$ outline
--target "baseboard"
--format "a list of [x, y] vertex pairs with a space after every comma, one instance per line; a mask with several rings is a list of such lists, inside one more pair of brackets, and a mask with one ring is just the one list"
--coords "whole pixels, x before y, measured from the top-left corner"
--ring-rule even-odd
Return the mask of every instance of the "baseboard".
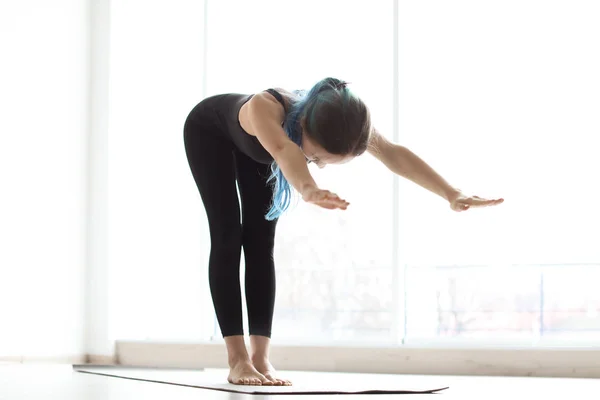
[[79, 364], [110, 365], [114, 365], [118, 364], [117, 356], [95, 355], [76, 355], [74, 356], [58, 356], [48, 357], [26, 356], [0, 356], [0, 363], [40, 363], [63, 364], [68, 364], [72, 365]]
[[0, 356], [0, 362], [5, 363], [27, 363], [70, 364], [80, 364], [86, 362], [87, 358], [85, 355], [73, 355], [71, 356], [53, 356], [49, 357], [29, 356], [10, 356], [4, 357]]
[[92, 355], [88, 354], [86, 358], [86, 364], [103, 365], [115, 365], [119, 364], [118, 360], [116, 355], [112, 356], [100, 355]]
[[0, 363], [21, 363], [22, 361], [22, 357], [20, 356], [0, 356]]
[[[302, 346], [274, 346], [271, 350], [271, 361], [279, 370], [297, 370], [343, 372], [433, 375], [538, 377], [600, 378], [600, 349], [496, 349], [452, 348], [443, 349], [421, 348], [401, 348], [316, 347]], [[223, 344], [195, 344], [122, 341], [116, 343], [116, 351], [120, 364], [131, 366], [193, 368], [227, 368], [226, 350]]]

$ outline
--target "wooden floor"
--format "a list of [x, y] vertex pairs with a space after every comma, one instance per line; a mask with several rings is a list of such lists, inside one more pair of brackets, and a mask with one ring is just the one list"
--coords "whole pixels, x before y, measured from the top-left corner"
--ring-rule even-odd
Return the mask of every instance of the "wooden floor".
[[[127, 400], [134, 399], [155, 400], [159, 399], [172, 400], [194, 400], [283, 399], [289, 400], [304, 399], [318, 400], [334, 397], [332, 396], [300, 395], [281, 396], [236, 394], [154, 383], [137, 381], [78, 373], [68, 365], [0, 364], [0, 400]], [[440, 383], [451, 386], [449, 390], [435, 395], [351, 395], [335, 396], [336, 398], [365, 400], [398, 398], [402, 399], [426, 396], [440, 396], [444, 399], [479, 400], [484, 399], [518, 400], [523, 399], [552, 399], [556, 398], [572, 400], [600, 399], [600, 380], [588, 380], [533, 378], [444, 377], [414, 377], [415, 380], [431, 382], [433, 386]], [[327, 380], [327, 374], [314, 372], [314, 380]], [[367, 375], [349, 374], [348, 379], [368, 379]]]

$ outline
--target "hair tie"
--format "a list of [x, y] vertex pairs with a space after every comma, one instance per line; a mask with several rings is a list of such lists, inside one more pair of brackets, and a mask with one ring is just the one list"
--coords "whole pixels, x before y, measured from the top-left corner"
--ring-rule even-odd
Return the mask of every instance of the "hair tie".
[[336, 83], [335, 84], [334, 86], [336, 90], [341, 90], [346, 88], [348, 84], [349, 83], [344, 81], [340, 81]]

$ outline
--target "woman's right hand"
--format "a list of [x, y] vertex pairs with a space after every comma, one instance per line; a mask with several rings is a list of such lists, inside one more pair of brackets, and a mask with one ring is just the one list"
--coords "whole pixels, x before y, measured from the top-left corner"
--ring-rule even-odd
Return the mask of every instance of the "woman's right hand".
[[302, 196], [304, 201], [314, 204], [327, 209], [340, 209], [345, 210], [349, 204], [348, 202], [340, 198], [338, 195], [327, 190], [320, 189], [316, 187], [310, 187], [302, 191]]

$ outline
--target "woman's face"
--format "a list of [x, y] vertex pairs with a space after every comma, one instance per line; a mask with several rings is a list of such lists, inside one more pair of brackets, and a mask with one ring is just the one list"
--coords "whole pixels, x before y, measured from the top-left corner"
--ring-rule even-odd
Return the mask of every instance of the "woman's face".
[[302, 136], [302, 150], [305, 156], [310, 163], [313, 163], [320, 168], [324, 168], [328, 164], [341, 164], [346, 163], [353, 159], [355, 156], [348, 155], [344, 156], [331, 154], [324, 150], [321, 146], [316, 143], [303, 131]]

